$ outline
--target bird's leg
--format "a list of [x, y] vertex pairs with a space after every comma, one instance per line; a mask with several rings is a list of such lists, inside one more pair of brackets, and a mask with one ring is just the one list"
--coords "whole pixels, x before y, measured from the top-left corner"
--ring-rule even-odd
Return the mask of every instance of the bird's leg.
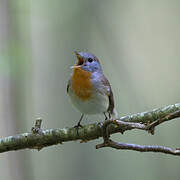
[[105, 118], [106, 121], [108, 118], [106, 115], [105, 111], [103, 114], [104, 114]]
[[77, 125], [74, 126], [75, 129], [76, 127], [77, 133], [78, 137], [79, 135], [78, 131], [79, 127], [84, 127], [80, 124], [84, 116], [84, 114], [82, 114], [79, 121]]
[[111, 113], [109, 112], [108, 111], [109, 119], [111, 119]]
[[82, 125], [80, 123], [82, 120], [84, 116], [84, 114], [82, 114], [78, 123], [76, 126], [78, 127], [82, 127]]

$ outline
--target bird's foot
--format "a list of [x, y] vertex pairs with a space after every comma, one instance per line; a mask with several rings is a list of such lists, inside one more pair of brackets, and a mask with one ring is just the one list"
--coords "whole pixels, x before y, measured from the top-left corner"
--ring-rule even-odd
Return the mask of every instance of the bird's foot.
[[108, 118], [105, 112], [104, 111], [105, 120], [109, 119]]

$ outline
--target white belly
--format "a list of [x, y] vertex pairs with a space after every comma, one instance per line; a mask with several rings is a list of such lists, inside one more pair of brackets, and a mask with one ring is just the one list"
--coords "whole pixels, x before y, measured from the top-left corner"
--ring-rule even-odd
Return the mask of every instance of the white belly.
[[107, 95], [99, 93], [94, 94], [91, 99], [90, 99], [83, 101], [76, 96], [73, 92], [74, 91], [70, 90], [69, 93], [70, 98], [72, 103], [78, 111], [79, 110], [81, 113], [86, 114], [99, 114], [107, 111], [107, 110], [109, 106], [109, 99]]

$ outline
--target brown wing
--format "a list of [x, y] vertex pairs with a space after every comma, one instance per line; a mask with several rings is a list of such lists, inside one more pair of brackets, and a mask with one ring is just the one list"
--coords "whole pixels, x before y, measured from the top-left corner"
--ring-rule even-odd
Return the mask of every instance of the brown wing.
[[112, 114], [113, 113], [114, 105], [114, 99], [112, 90], [109, 82], [105, 76], [104, 75], [101, 79], [101, 81], [105, 87], [106, 89], [109, 100], [109, 106], [107, 111], [111, 113]]
[[112, 115], [113, 112], [114, 106], [114, 99], [112, 90], [110, 90], [110, 95], [108, 96], [109, 98], [109, 102], [108, 113], [109, 111]]

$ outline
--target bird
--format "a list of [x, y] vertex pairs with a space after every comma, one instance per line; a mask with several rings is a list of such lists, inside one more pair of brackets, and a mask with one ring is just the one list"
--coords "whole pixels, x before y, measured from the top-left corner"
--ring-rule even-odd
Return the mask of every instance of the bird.
[[[77, 61], [74, 66], [70, 67], [74, 70], [73, 71], [67, 85], [67, 93], [69, 96], [71, 102], [74, 106], [75, 108], [81, 112], [81, 116], [76, 126], [75, 127], [77, 128], [82, 127], [81, 122], [84, 116], [84, 115], [99, 114], [104, 114], [106, 120], [109, 118], [110, 120], [112, 117], [117, 118], [117, 113], [114, 107], [114, 99], [112, 89], [110, 84], [108, 80], [103, 73], [101, 65], [99, 60], [96, 56], [91, 53], [87, 52], [80, 52], [74, 51], [75, 55], [76, 55]], [[107, 116], [108, 113], [108, 118]]]

